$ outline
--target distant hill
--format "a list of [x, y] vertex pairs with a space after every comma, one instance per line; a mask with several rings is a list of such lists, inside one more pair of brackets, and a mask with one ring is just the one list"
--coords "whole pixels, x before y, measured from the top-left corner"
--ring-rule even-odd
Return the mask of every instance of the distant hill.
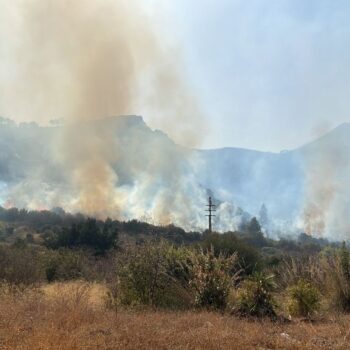
[[[236, 228], [243, 216], [258, 215], [261, 205], [265, 204], [274, 229], [291, 229], [295, 227], [303, 229], [306, 214], [311, 221], [315, 211], [316, 228], [322, 233], [322, 223], [329, 228], [330, 222], [339, 230], [346, 231], [346, 226], [340, 216], [350, 215], [348, 201], [350, 145], [350, 124], [343, 124], [320, 138], [295, 150], [273, 153], [235, 148], [227, 148], [208, 150], [191, 150], [178, 146], [164, 132], [150, 129], [138, 115], [106, 118], [97, 122], [116, 136], [112, 151], [116, 153], [116, 161], [111, 165], [118, 175], [118, 186], [134, 197], [129, 203], [131, 207], [137, 203], [138, 209], [133, 208], [124, 216], [142, 216], [152, 212], [154, 203], [162, 192], [162, 199], [182, 193], [172, 207], [172, 199], [169, 199], [170, 206], [169, 210], [177, 213], [173, 217], [176, 224], [186, 223], [194, 228], [207, 225], [203, 212], [207, 194], [211, 192], [220, 206], [216, 226], [221, 229]], [[67, 193], [74, 190], [69, 183], [69, 172], [62, 170], [62, 161], [57, 155], [60, 151], [58, 144], [62, 126], [41, 127], [33, 123], [17, 125], [3, 118], [0, 122], [0, 196], [2, 204], [8, 201], [19, 207], [24, 206], [35, 207], [35, 196], [45, 196], [47, 205], [57, 206], [53, 193], [55, 188]], [[183, 194], [188, 195], [188, 204]]]
[[267, 207], [271, 218], [285, 230], [295, 226], [301, 229], [306, 229], [315, 234], [350, 238], [350, 226], [347, 219], [350, 213], [350, 124], [343, 124], [314, 141], [294, 150], [277, 153], [261, 152], [243, 149], [232, 148], [198, 151], [198, 166], [194, 167], [196, 176], [203, 185], [212, 189], [218, 198], [234, 202], [243, 207], [254, 215], [258, 214], [260, 205], [264, 202]]

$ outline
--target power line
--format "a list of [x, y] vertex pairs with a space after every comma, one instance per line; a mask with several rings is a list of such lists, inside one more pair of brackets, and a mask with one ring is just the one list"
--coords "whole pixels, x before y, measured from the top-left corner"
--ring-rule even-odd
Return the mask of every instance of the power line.
[[212, 213], [216, 211], [215, 207], [217, 206], [212, 203], [212, 199], [213, 198], [209, 197], [209, 200], [207, 205], [208, 209], [206, 209], [206, 212], [208, 212], [208, 215], [206, 215], [208, 218], [208, 226], [209, 224], [208, 230], [210, 234], [212, 231], [212, 217], [214, 217], [216, 216]]

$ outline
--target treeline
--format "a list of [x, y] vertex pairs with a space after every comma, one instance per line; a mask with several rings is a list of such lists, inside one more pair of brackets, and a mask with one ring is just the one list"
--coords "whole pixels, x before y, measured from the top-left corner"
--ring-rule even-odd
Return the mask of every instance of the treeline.
[[47, 210], [35, 210], [19, 209], [14, 207], [6, 209], [0, 206], [0, 221], [11, 223], [23, 223], [34, 226], [35, 228], [39, 228], [45, 225], [69, 225], [73, 223], [78, 222], [85, 217], [81, 214], [74, 214], [66, 213], [63, 209], [59, 208], [55, 208], [51, 211]]
[[[15, 227], [20, 225], [24, 225], [35, 230], [39, 233], [44, 233], [50, 236], [60, 234], [61, 230], [63, 235], [67, 235], [66, 229], [72, 230], [75, 227], [80, 227], [86, 221], [90, 219], [81, 213], [75, 214], [66, 213], [62, 208], [55, 208], [51, 211], [45, 210], [30, 210], [14, 208], [6, 209], [0, 206], [0, 222], [7, 223], [6, 227], [0, 230], [0, 238], [12, 233]], [[130, 236], [137, 237], [158, 236], [169, 240], [177, 244], [186, 244], [199, 241], [201, 237], [200, 232], [187, 232], [181, 228], [173, 225], [160, 226], [154, 225], [136, 220], [132, 220], [124, 222], [113, 220], [113, 227], [120, 232]], [[90, 222], [91, 225], [95, 225], [95, 228], [100, 228], [104, 225], [104, 221], [95, 219], [95, 223]]]
[[117, 223], [112, 221], [111, 218], [99, 223], [96, 219], [89, 218], [82, 220], [78, 223], [74, 223], [69, 227], [63, 227], [57, 233], [51, 232], [43, 235], [44, 241], [44, 245], [49, 248], [55, 249], [64, 248], [76, 249], [77, 248], [84, 248], [92, 250], [97, 255], [105, 255], [107, 251], [117, 247], [118, 237], [118, 232]]
[[[4, 208], [0, 206], [0, 220], [4, 225], [0, 225], [0, 239], [6, 233], [10, 235], [17, 226], [24, 226], [35, 230], [41, 234], [53, 233], [58, 234], [64, 229], [71, 229], [78, 226], [80, 227], [86, 221], [90, 219], [84, 215], [79, 213], [75, 214], [66, 213], [62, 208], [55, 208], [51, 210], [30, 210], [14, 208]], [[242, 226], [239, 232], [229, 233], [249, 245], [260, 249], [266, 247], [274, 247], [282, 250], [298, 252], [307, 250], [314, 251], [318, 251], [323, 247], [331, 244], [327, 240], [320, 238], [315, 238], [302, 233], [297, 237], [289, 239], [282, 238], [276, 241], [267, 238], [263, 235], [260, 224], [256, 218], [253, 218]], [[124, 222], [113, 220], [113, 226], [119, 233], [127, 235], [136, 239], [155, 237], [161, 237], [170, 241], [176, 244], [190, 244], [198, 242], [204, 237], [201, 232], [187, 232], [181, 228], [173, 225], [159, 226], [136, 220], [132, 220]], [[95, 220], [94, 225], [91, 221], [90, 224], [100, 228], [104, 226], [104, 221], [100, 220]]]

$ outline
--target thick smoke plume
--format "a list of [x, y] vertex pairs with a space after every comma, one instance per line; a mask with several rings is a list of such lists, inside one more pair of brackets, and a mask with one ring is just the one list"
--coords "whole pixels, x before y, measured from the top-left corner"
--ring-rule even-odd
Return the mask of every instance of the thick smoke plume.
[[[1, 80], [1, 113], [22, 120], [48, 121], [53, 118], [64, 118], [64, 127], [60, 135], [54, 141], [54, 157], [61, 166], [61, 171], [69, 181], [73, 196], [69, 199], [65, 193], [56, 193], [54, 205], [64, 205], [69, 209], [99, 216], [122, 216], [127, 205], [129, 212], [139, 215], [146, 206], [139, 205], [148, 190], [156, 187], [151, 203], [152, 215], [158, 222], [167, 223], [184, 212], [183, 204], [192, 205], [193, 201], [190, 197], [198, 190], [181, 178], [181, 166], [179, 157], [162, 156], [154, 150], [155, 162], [159, 156], [164, 172], [151, 178], [141, 175], [144, 164], [137, 158], [134, 165], [136, 175], [134, 185], [127, 191], [119, 186], [118, 171], [114, 166], [120, 156], [116, 135], [103, 124], [98, 123], [100, 118], [146, 111], [152, 111], [157, 126], [164, 126], [177, 141], [185, 145], [197, 144], [200, 125], [200, 114], [195, 101], [183, 79], [178, 55], [174, 55], [174, 51], [167, 52], [167, 45], [163, 45], [161, 35], [155, 31], [150, 20], [134, 2], [118, 0], [89, 0], [79, 1], [57, 0], [15, 0], [10, 2], [1, 0], [2, 40], [4, 44], [4, 68], [11, 71], [12, 76]], [[182, 149], [183, 155], [188, 155], [187, 149]], [[134, 143], [143, 141], [135, 138]], [[35, 184], [41, 181], [28, 181]], [[22, 191], [17, 188], [16, 194]]]

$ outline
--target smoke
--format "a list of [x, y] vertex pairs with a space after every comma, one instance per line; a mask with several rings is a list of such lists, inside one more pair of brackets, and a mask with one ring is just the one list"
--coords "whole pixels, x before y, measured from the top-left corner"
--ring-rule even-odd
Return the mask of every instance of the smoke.
[[[190, 156], [188, 149], [182, 148], [181, 155], [165, 154], [163, 149], [152, 150], [152, 160], [157, 163], [157, 169], [162, 169], [162, 173], [150, 176], [152, 164], [143, 165], [139, 158], [131, 156], [135, 176], [132, 186], [121, 186], [116, 165], [121, 153], [115, 129], [108, 129], [108, 123], [99, 123], [102, 118], [146, 111], [153, 114], [154, 124], [170, 131], [172, 137], [183, 145], [198, 145], [202, 123], [202, 115], [189, 88], [184, 82], [179, 54], [174, 50], [170, 50], [161, 35], [154, 30], [151, 20], [134, 1], [112, 0], [99, 1], [95, 0], [74, 1], [62, 0], [16, 0], [9, 2], [0, 0], [3, 10], [0, 16], [3, 47], [3, 68], [13, 74], [6, 78], [3, 71], [0, 86], [2, 93], [0, 98], [1, 112], [18, 120], [35, 120], [43, 123], [53, 118], [64, 118], [64, 127], [53, 141], [55, 151], [52, 156], [69, 183], [64, 191], [71, 192], [72, 196], [60, 192], [62, 188], [46, 197], [45, 204], [52, 198], [52, 205], [61, 205], [73, 210], [101, 217], [110, 216], [114, 217], [150, 215], [163, 224], [180, 218], [184, 222], [185, 203], [190, 207], [197, 204], [191, 199], [194, 192], [201, 192], [193, 182], [182, 178], [182, 158]], [[44, 181], [37, 173], [15, 188], [13, 193], [28, 202], [28, 195], [38, 196], [45, 190], [38, 185]], [[151, 204], [143, 202], [143, 197], [149, 199], [152, 191]], [[34, 197], [29, 203], [38, 203]], [[135, 144], [143, 139], [134, 139]]]
[[[45, 160], [53, 163], [52, 169], [41, 160], [28, 169], [19, 182], [0, 187], [3, 202], [36, 209], [60, 206], [71, 211], [79, 211], [102, 218], [109, 216], [122, 219], [141, 218], [160, 224], [176, 223], [190, 229], [207, 227], [203, 211], [207, 200], [206, 188], [199, 186], [190, 163], [198, 166], [189, 147], [198, 146], [205, 129], [203, 114], [196, 102], [195, 95], [186, 82], [185, 69], [181, 63], [181, 49], [173, 46], [153, 26], [151, 17], [147, 17], [137, 1], [109, 0], [83, 0], [79, 1], [57, 0], [0, 0], [0, 92], [0, 113], [20, 121], [35, 121], [45, 123], [52, 119], [64, 119], [64, 128], [56, 128], [51, 139], [40, 140], [36, 151], [33, 145], [25, 145], [28, 149], [16, 164], [25, 162], [27, 154], [43, 152], [50, 148], [49, 156]], [[302, 201], [302, 226], [308, 234], [345, 236], [349, 229], [347, 218], [350, 214], [349, 195], [349, 156], [346, 140], [325, 143], [318, 149], [309, 149], [304, 156], [305, 172], [305, 192]], [[273, 191], [271, 207], [291, 208], [300, 198], [294, 193], [299, 184], [296, 172], [290, 181], [276, 183], [285, 176], [282, 171], [273, 172], [275, 156], [263, 159], [254, 156], [242, 163], [220, 159], [208, 168], [203, 167], [208, 186], [213, 189], [218, 198], [224, 190], [228, 193], [219, 200], [249, 197], [244, 205], [260, 206], [262, 199]], [[176, 142], [186, 147], [178, 147], [157, 132], [147, 136], [136, 127], [127, 137], [117, 123], [102, 122], [108, 117], [135, 114], [146, 114], [152, 125], [168, 132]], [[238, 208], [228, 203], [221, 203], [217, 208], [217, 228], [221, 230], [237, 228], [242, 218]], [[281, 154], [278, 167], [290, 170], [295, 162], [284, 162]], [[222, 179], [224, 175], [229, 177], [231, 187]], [[59, 179], [52, 180], [54, 171], [59, 172]], [[265, 173], [273, 179], [264, 182]], [[289, 202], [283, 207], [280, 202]]]
[[308, 234], [320, 235], [321, 236], [325, 233], [328, 213], [331, 209], [335, 196], [338, 190], [336, 177], [338, 165], [334, 154], [328, 150], [324, 150], [324, 152], [315, 154], [307, 160], [306, 183], [306, 193], [304, 213], [304, 218], [305, 232]]
[[7, 37], [7, 41], [15, 41], [16, 44], [12, 51], [12, 58], [17, 62], [11, 67], [16, 71], [17, 79], [12, 82], [12, 86], [7, 86], [8, 95], [13, 95], [12, 101], [17, 101], [17, 108], [13, 109], [16, 117], [37, 120], [41, 118], [63, 117], [69, 121], [100, 118], [110, 115], [125, 114], [132, 106], [138, 75], [155, 60], [158, 54], [156, 39], [147, 22], [135, 8], [122, 1], [106, 1], [102, 2], [90, 0], [79, 1], [55, 0], [42, 0], [20, 1], [16, 0], [11, 3], [11, 8], [16, 8], [19, 19], [16, 38]]
[[305, 193], [303, 213], [303, 217], [304, 229], [307, 234], [335, 239], [341, 239], [348, 238], [350, 227], [348, 221], [348, 216], [350, 212], [349, 191], [349, 182], [348, 178], [349, 170], [349, 151], [347, 145], [347, 133], [342, 134], [340, 130], [331, 137], [324, 137], [321, 141], [317, 143], [317, 147], [311, 146], [305, 154]]

